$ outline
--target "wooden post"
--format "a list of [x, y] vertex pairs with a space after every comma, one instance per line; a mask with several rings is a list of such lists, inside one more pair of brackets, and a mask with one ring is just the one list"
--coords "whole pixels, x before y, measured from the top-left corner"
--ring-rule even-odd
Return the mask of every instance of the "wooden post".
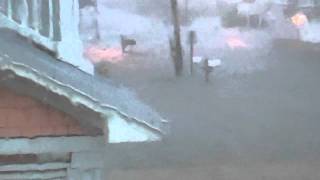
[[175, 68], [175, 72], [176, 76], [181, 76], [183, 71], [183, 59], [181, 42], [180, 31], [180, 26], [178, 9], [178, 5], [177, 0], [171, 0], [171, 6], [174, 30], [174, 43], [175, 57], [174, 62]]
[[209, 76], [210, 74], [213, 70], [213, 68], [209, 66], [209, 62], [208, 58], [205, 58], [204, 61], [204, 65], [203, 69], [205, 74], [205, 80], [208, 84], [209, 80]]

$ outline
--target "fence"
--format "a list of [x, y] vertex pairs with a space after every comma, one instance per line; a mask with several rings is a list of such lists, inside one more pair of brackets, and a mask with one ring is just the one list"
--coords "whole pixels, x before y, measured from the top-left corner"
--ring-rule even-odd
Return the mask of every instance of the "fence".
[[57, 58], [73, 65], [87, 72], [92, 73], [93, 69], [92, 65], [84, 59], [82, 55], [83, 51], [79, 33], [79, 4], [78, 0], [0, 0], [0, 25], [14, 30], [21, 35], [26, 37], [38, 44], [55, 53], [56, 57]]

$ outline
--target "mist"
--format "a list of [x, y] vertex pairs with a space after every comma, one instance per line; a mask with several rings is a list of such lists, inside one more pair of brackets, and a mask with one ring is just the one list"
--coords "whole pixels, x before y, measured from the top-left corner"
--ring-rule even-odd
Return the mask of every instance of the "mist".
[[0, 175], [0, 179], [35, 179], [55, 179], [172, 180], [316, 180], [320, 179], [320, 135], [319, 127], [320, 87], [319, 82], [320, 70], [320, 2], [312, 0], [94, 0], [39, 1], [35, 0], [0, 0]]
[[[319, 52], [303, 51], [304, 43], [317, 43], [319, 35], [318, 23], [314, 20], [301, 30], [301, 36], [291, 21], [278, 6], [270, 6], [263, 16], [263, 28], [252, 28], [245, 26], [226, 27], [223, 22], [223, 7], [228, 11], [227, 6], [232, 6], [231, 2], [199, 1], [189, 1], [188, 20], [184, 20], [184, 1], [179, 1], [182, 43], [184, 52], [185, 76], [179, 79], [174, 79], [169, 44], [169, 40], [173, 31], [169, 1], [128, 1], [124, 0], [106, 1], [100, 0], [98, 18], [101, 37], [100, 43], [105, 47], [120, 47], [119, 38], [121, 34], [137, 40], [137, 44], [119, 63], [112, 64], [110, 78], [135, 90], [139, 96], [154, 107], [168, 119], [171, 125], [171, 132], [161, 144], [124, 145], [119, 148], [114, 146], [116, 152], [107, 159], [116, 163], [120, 168], [133, 174], [140, 179], [154, 176], [142, 172], [150, 168], [157, 172], [172, 172], [168, 179], [178, 179], [185, 176], [180, 171], [187, 166], [194, 173], [199, 172], [197, 179], [205, 179], [207, 170], [201, 169], [204, 161], [210, 167], [215, 167], [235, 160], [248, 167], [242, 169], [233, 163], [231, 171], [222, 177], [229, 177], [234, 173], [236, 177], [252, 179], [283, 177], [281, 173], [268, 169], [265, 175], [258, 174], [243, 175], [244, 171], [261, 171], [254, 167], [255, 162], [266, 168], [272, 167], [268, 162], [274, 162], [281, 166], [289, 161], [288, 168], [285, 172], [291, 171], [291, 166], [298, 161], [316, 157], [319, 152], [318, 124], [319, 86], [316, 82], [317, 69], [319, 65], [315, 57]], [[196, 67], [196, 75], [189, 77], [188, 66], [188, 33], [192, 30], [196, 32], [195, 56], [222, 60], [222, 65], [213, 71], [209, 84], [204, 83], [201, 67]], [[84, 42], [90, 43], [88, 31], [90, 27], [90, 9], [82, 9], [83, 23], [82, 35]], [[252, 11], [257, 11], [272, 1], [259, 1]], [[311, 177], [317, 176], [306, 170], [299, 170]], [[293, 173], [291, 178], [298, 179], [299, 175]], [[162, 175], [156, 176], [161, 179], [168, 176]], [[302, 70], [306, 65], [308, 70]], [[133, 170], [138, 167], [143, 170]], [[194, 163], [202, 165], [190, 165]], [[200, 168], [196, 170], [191, 167]]]

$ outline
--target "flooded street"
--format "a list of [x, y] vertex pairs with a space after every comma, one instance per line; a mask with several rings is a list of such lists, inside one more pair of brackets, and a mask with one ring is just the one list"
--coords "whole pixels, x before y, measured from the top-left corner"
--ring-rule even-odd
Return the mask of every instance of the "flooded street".
[[320, 175], [315, 169], [319, 168], [318, 160], [320, 153], [319, 131], [318, 130], [320, 113], [318, 109], [320, 104], [318, 79], [320, 63], [318, 57], [320, 51], [315, 46], [311, 47], [301, 42], [281, 41], [274, 41], [271, 53], [263, 58], [266, 63], [266, 68], [249, 74], [235, 75], [224, 75], [218, 68], [211, 76], [211, 81], [208, 85], [204, 82], [203, 75], [200, 71], [192, 77], [187, 76], [179, 79], [173, 77], [171, 69], [161, 67], [150, 70], [139, 64], [142, 60], [136, 59], [116, 66], [110, 77], [134, 89], [140, 97], [160, 111], [172, 123], [171, 132], [164, 142], [151, 144], [126, 145], [116, 146], [107, 161], [117, 162], [120, 169], [115, 171], [114, 178], [136, 177], [138, 179], [268, 179], [318, 179]]
[[[222, 66], [216, 68], [210, 76], [210, 83], [205, 83], [201, 65], [195, 65], [195, 74], [191, 76], [188, 69], [188, 57], [185, 53], [184, 76], [179, 78], [174, 78], [174, 72], [165, 39], [165, 33], [159, 24], [152, 33], [148, 33], [148, 28], [142, 30], [141, 36], [132, 36], [138, 38], [138, 44], [119, 63], [109, 63], [108, 77], [121, 85], [127, 86], [137, 92], [138, 97], [142, 99], [153, 107], [169, 120], [171, 127], [170, 134], [166, 136], [163, 142], [140, 144], [125, 144], [112, 146], [106, 153], [106, 161], [110, 168], [110, 179], [153, 179], [157, 180], [172, 179], [184, 179], [188, 180], [201, 179], [236, 180], [242, 179], [255, 180], [296, 180], [305, 179], [316, 180], [320, 178], [319, 172], [320, 142], [318, 129], [320, 113], [319, 108], [320, 102], [318, 77], [320, 65], [319, 56], [320, 52], [319, 45], [292, 40], [272, 39], [269, 34], [275, 33], [273, 29], [260, 30], [236, 29], [221, 29], [218, 19], [210, 18], [195, 19], [191, 27], [182, 27], [184, 38], [188, 29], [195, 29], [198, 33], [196, 48], [196, 54], [222, 59]], [[228, 48], [229, 42], [242, 45], [240, 48]], [[137, 34], [141, 29], [135, 29]], [[160, 41], [163, 45], [156, 45]], [[143, 22], [149, 22], [146, 18]]]

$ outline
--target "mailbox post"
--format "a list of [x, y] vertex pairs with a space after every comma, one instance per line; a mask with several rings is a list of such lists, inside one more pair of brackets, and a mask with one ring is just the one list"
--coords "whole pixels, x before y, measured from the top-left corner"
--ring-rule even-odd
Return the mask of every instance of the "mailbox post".
[[205, 74], [205, 80], [208, 84], [209, 80], [209, 76], [212, 71], [213, 71], [213, 67], [209, 66], [209, 60], [210, 59], [206, 58], [205, 57], [204, 62], [203, 70]]

